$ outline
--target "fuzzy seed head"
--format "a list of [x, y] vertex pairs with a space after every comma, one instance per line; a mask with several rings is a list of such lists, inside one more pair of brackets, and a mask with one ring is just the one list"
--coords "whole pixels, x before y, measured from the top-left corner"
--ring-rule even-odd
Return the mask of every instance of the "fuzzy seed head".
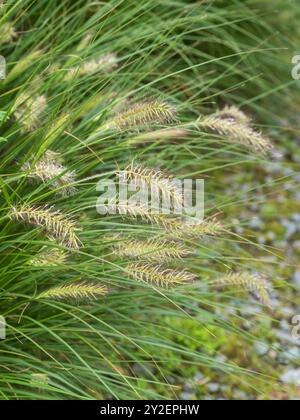
[[114, 246], [113, 252], [117, 257], [124, 258], [130, 258], [142, 260], [152, 262], [163, 263], [172, 260], [176, 260], [181, 259], [191, 254], [191, 251], [181, 244], [176, 243], [162, 240], [157, 240], [153, 239], [146, 241], [130, 239], [125, 241], [118, 241]]
[[157, 99], [149, 99], [129, 105], [126, 109], [122, 111], [106, 123], [105, 128], [113, 130], [122, 131], [128, 129], [135, 129], [141, 127], [145, 127], [156, 124], [161, 125], [170, 124], [176, 121], [176, 109], [166, 101], [161, 101]]
[[62, 160], [60, 156], [56, 153], [51, 151], [47, 151], [43, 157], [39, 161], [34, 164], [30, 163], [35, 159], [31, 159], [31, 161], [27, 162], [22, 166], [21, 170], [28, 173], [29, 178], [36, 179], [44, 183], [48, 183], [52, 181], [50, 187], [57, 190], [63, 196], [70, 196], [76, 193], [76, 188], [72, 185], [75, 183], [75, 179], [76, 175], [74, 171], [67, 171], [65, 167], [61, 164]]
[[12, 207], [9, 213], [9, 216], [11, 220], [24, 222], [34, 226], [41, 227], [47, 234], [56, 239], [60, 243], [69, 248], [75, 250], [79, 249], [81, 244], [76, 234], [77, 229], [74, 221], [64, 215], [60, 212], [47, 207], [36, 207], [24, 205], [18, 208]]
[[271, 288], [265, 276], [259, 275], [255, 275], [248, 272], [234, 273], [232, 272], [220, 278], [213, 282], [213, 284], [223, 287], [234, 286], [247, 290], [255, 295], [259, 299], [261, 303], [271, 308], [271, 301], [269, 291]]
[[173, 208], [177, 205], [183, 206], [183, 195], [181, 186], [177, 186], [175, 180], [171, 177], [165, 173], [157, 169], [149, 168], [132, 164], [121, 173], [125, 177], [127, 182], [129, 181], [142, 188], [148, 187], [149, 191], [154, 189], [164, 197], [167, 198]]
[[0, 31], [0, 44], [2, 44], [11, 43], [17, 36], [15, 29], [10, 22], [6, 22], [6, 23], [1, 24]]
[[27, 264], [33, 267], [53, 267], [63, 265], [65, 264], [67, 257], [66, 253], [63, 250], [44, 247], [38, 255], [31, 259]]
[[23, 93], [17, 100], [15, 104], [15, 108], [14, 115], [17, 121], [21, 124], [22, 128], [22, 132], [26, 133], [34, 130], [38, 128], [40, 124], [41, 117], [45, 110], [47, 105], [47, 99], [45, 95], [37, 96], [30, 97], [27, 93]]
[[116, 204], [109, 204], [105, 205], [101, 204], [101, 214], [105, 213], [108, 214], [116, 214], [124, 218], [128, 218], [128, 217], [136, 219], [140, 219], [145, 222], [161, 226], [168, 226], [168, 217], [162, 214], [155, 213], [151, 211], [147, 205], [143, 204], [130, 203], [129, 201], [121, 201]]
[[41, 299], [64, 300], [73, 301], [89, 301], [94, 300], [107, 294], [107, 288], [104, 286], [96, 283], [90, 282], [79, 282], [66, 284], [60, 286], [54, 287], [38, 295], [36, 299], [40, 300]]
[[242, 111], [237, 107], [235, 106], [225, 106], [223, 110], [218, 111], [215, 115], [223, 119], [242, 124], [248, 126], [251, 122], [251, 118], [249, 117]]
[[32, 373], [30, 377], [31, 379], [30, 384], [31, 382], [31, 386], [37, 387], [41, 387], [49, 384], [50, 380], [49, 376], [45, 374], [41, 373]]
[[140, 133], [140, 134], [128, 140], [128, 144], [132, 145], [136, 145], [142, 143], [151, 142], [153, 141], [172, 140], [180, 138], [180, 139], [185, 137], [189, 134], [188, 130], [181, 128], [168, 128], [166, 129], [162, 129], [149, 132]]
[[168, 288], [193, 282], [197, 278], [194, 274], [184, 271], [179, 271], [167, 268], [161, 265], [154, 265], [143, 263], [135, 263], [127, 266], [127, 270], [131, 277], [137, 280], [151, 285], [157, 287]]
[[50, 144], [58, 137], [63, 133], [70, 120], [70, 115], [68, 114], [61, 114], [57, 119], [49, 128], [45, 134], [45, 138], [46, 138], [48, 144]]
[[12, 69], [7, 76], [5, 80], [6, 82], [10, 82], [18, 77], [18, 76], [23, 74], [26, 70], [40, 59], [44, 51], [40, 50], [35, 50], [22, 57]]
[[270, 151], [273, 147], [272, 142], [268, 138], [264, 137], [261, 133], [257, 132], [252, 128], [240, 123], [227, 119], [222, 118], [212, 115], [214, 116], [203, 117], [198, 120], [198, 127], [203, 130], [215, 132], [220, 135], [225, 136], [229, 138], [234, 142], [243, 145], [249, 149], [254, 151], [258, 153], [265, 154]]
[[73, 79], [73, 78], [82, 76], [89, 75], [96, 72], [105, 72], [109, 73], [118, 66], [118, 59], [117, 54], [112, 53], [100, 56], [98, 59], [93, 59], [84, 63], [80, 66], [75, 67], [70, 69], [65, 76], [65, 80]]
[[167, 230], [167, 236], [177, 240], [179, 239], [183, 240], [188, 239], [196, 239], [201, 238], [207, 236], [218, 236], [224, 233], [224, 226], [220, 222], [215, 219], [207, 220], [199, 223], [197, 222], [193, 223], [184, 221], [175, 218], [169, 220], [169, 227], [166, 222]]

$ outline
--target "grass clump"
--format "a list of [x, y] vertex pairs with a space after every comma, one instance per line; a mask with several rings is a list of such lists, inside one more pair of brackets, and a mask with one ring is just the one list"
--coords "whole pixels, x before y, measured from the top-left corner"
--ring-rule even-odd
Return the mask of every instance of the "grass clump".
[[[1, 376], [0, 399], [28, 399], [181, 399], [186, 381], [199, 388], [200, 398], [208, 396], [203, 384], [195, 384], [195, 375], [200, 373], [209, 378], [219, 374], [235, 388], [246, 384], [254, 390], [254, 397], [268, 397], [270, 383], [277, 390], [281, 370], [269, 363], [252, 366], [233, 351], [263, 340], [273, 318], [258, 301], [238, 297], [235, 292], [239, 287], [259, 295], [261, 303], [269, 305], [272, 299], [263, 280], [270, 267], [265, 261], [276, 251], [267, 246], [256, 245], [258, 235], [240, 230], [249, 222], [244, 214], [245, 209], [268, 201], [268, 196], [258, 197], [260, 169], [272, 158], [271, 147], [280, 147], [283, 136], [292, 136], [288, 114], [294, 98], [293, 82], [287, 78], [290, 62], [281, 47], [294, 49], [293, 36], [288, 39], [285, 34], [287, 17], [296, 13], [294, 4], [279, 0], [268, 15], [269, 1], [251, 0], [200, 2], [157, 0], [95, 2], [91, 1], [7, 1], [1, 10], [0, 43], [7, 66], [7, 77], [0, 81], [0, 284], [1, 314], [6, 320], [7, 338], [1, 342], [0, 355]], [[143, 185], [156, 189], [170, 201], [174, 210], [183, 198], [174, 181], [178, 179], [206, 179], [204, 221], [176, 214], [160, 214], [141, 204], [125, 201], [108, 202], [97, 212], [98, 193], [96, 183], [116, 179], [121, 167], [135, 187]], [[256, 188], [239, 188], [233, 195], [231, 177], [257, 173]], [[244, 313], [251, 301], [259, 315], [253, 318]], [[274, 185], [280, 189], [283, 181], [279, 178]], [[227, 360], [221, 358], [225, 347]], [[251, 327], [243, 328], [246, 319]]]

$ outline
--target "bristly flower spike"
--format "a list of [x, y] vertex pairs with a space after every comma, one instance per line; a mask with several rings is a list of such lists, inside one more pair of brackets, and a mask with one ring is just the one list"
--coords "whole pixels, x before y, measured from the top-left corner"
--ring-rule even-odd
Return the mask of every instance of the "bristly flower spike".
[[175, 180], [167, 174], [158, 169], [148, 168], [144, 167], [140, 165], [136, 165], [136, 167], [133, 163], [120, 173], [125, 179], [126, 182], [131, 181], [137, 186], [143, 188], [145, 185], [151, 191], [155, 190], [159, 193], [161, 193], [163, 197], [170, 199], [170, 205], [174, 208], [176, 205], [183, 206], [183, 194], [181, 184], [180, 186], [176, 185]]
[[179, 260], [193, 253], [183, 245], [175, 242], [168, 242], [170, 241], [151, 239], [146, 241], [133, 239], [123, 240], [119, 240], [116, 237], [116, 242], [113, 248], [113, 252], [117, 257], [124, 258], [132, 258], [146, 261], [150, 261], [162, 263], [173, 260]]
[[241, 110], [238, 107], [234, 106], [230, 106], [226, 105], [223, 109], [216, 112], [215, 116], [234, 122], [246, 125], [250, 125], [251, 123], [251, 118], [247, 115]]
[[76, 189], [73, 184], [75, 183], [75, 171], [68, 171], [62, 164], [62, 159], [60, 155], [49, 150], [44, 155], [40, 160], [33, 165], [31, 162], [27, 162], [22, 166], [21, 170], [28, 173], [29, 178], [31, 178], [39, 180], [43, 183], [48, 183], [52, 182], [49, 186], [54, 189], [57, 189], [60, 194], [64, 196], [70, 196], [76, 193]]
[[106, 122], [103, 129], [122, 131], [128, 129], [137, 129], [142, 127], [146, 127], [157, 124], [162, 125], [174, 123], [177, 120], [176, 115], [176, 109], [170, 104], [168, 102], [157, 99], [146, 99], [143, 101], [137, 102], [128, 106], [128, 107]]
[[137, 280], [150, 285], [157, 287], [168, 288], [193, 282], [197, 277], [193, 274], [185, 271], [179, 271], [167, 268], [161, 265], [154, 265], [143, 263], [135, 263], [127, 266], [127, 270], [131, 277]]
[[54, 267], [62, 265], [64, 265], [66, 261], [67, 257], [67, 255], [63, 250], [50, 248], [48, 247], [44, 247], [35, 257], [30, 260], [27, 264], [33, 267]]
[[264, 137], [261, 133], [256, 131], [252, 128], [248, 126], [232, 120], [220, 117], [221, 116], [212, 115], [211, 116], [201, 117], [197, 120], [197, 125], [199, 129], [206, 131], [211, 131], [216, 133], [222, 136], [226, 136], [234, 142], [238, 144], [243, 145], [249, 149], [254, 151], [258, 153], [265, 154], [270, 151], [273, 147], [272, 143], [269, 138]]
[[225, 232], [225, 228], [218, 220], [214, 219], [210, 219], [199, 222], [182, 221], [182, 220], [174, 218], [173, 220], [169, 219], [166, 223], [166, 236], [177, 240], [194, 239], [201, 238], [205, 236], [216, 236], [220, 235]]
[[73, 78], [91, 74], [98, 71], [105, 72], [110, 72], [118, 66], [118, 58], [116, 54], [112, 53], [108, 53], [99, 57], [98, 59], [93, 59], [84, 63], [81, 65], [70, 69], [65, 76], [65, 80], [73, 79]]
[[107, 294], [108, 291], [106, 287], [97, 283], [93, 282], [74, 282], [54, 287], [46, 291], [39, 294], [36, 298], [37, 300], [46, 299], [58, 300], [79, 301], [89, 301], [94, 300]]
[[11, 43], [17, 36], [16, 30], [10, 22], [5, 22], [7, 23], [2, 23], [0, 29], [0, 45], [2, 44]]
[[252, 274], [248, 272], [241, 272], [239, 273], [231, 272], [226, 275], [215, 280], [212, 284], [218, 286], [224, 287], [233, 286], [241, 288], [247, 290], [252, 293], [259, 299], [261, 303], [271, 308], [271, 301], [269, 291], [271, 288], [265, 276]]
[[77, 229], [75, 222], [64, 215], [60, 212], [47, 207], [36, 207], [24, 205], [18, 208], [12, 207], [9, 213], [10, 220], [22, 221], [31, 225], [43, 228], [47, 234], [59, 241], [58, 242], [71, 249], [76, 250], [80, 248], [81, 244], [76, 234]]
[[23, 93], [17, 100], [14, 106], [14, 115], [16, 119], [22, 127], [22, 132], [26, 133], [35, 130], [40, 124], [41, 117], [45, 110], [47, 105], [47, 99], [45, 95], [37, 96], [30, 97], [27, 93]]
[[158, 225], [158, 226], [167, 227], [169, 223], [168, 217], [162, 214], [151, 212], [151, 209], [149, 209], [148, 205], [141, 204], [131, 203], [127, 201], [120, 201], [119, 203], [101, 204], [103, 203], [97, 205], [97, 209], [100, 214], [108, 214], [112, 215], [115, 214], [120, 216], [123, 218], [131, 217], [130, 218], [140, 219], [145, 222]]

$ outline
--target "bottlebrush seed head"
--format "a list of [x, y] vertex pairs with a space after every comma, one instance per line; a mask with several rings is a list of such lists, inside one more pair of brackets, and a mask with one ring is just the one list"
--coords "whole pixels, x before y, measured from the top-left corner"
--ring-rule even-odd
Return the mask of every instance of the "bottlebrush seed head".
[[47, 151], [44, 155], [39, 161], [34, 164], [30, 163], [34, 160], [33, 159], [22, 166], [21, 170], [28, 173], [29, 178], [31, 178], [39, 180], [43, 183], [48, 183], [53, 182], [50, 184], [50, 188], [57, 189], [60, 194], [64, 196], [68, 196], [72, 195], [76, 192], [76, 188], [72, 185], [75, 183], [75, 179], [76, 175], [75, 171], [68, 171], [62, 164], [62, 159], [59, 154], [51, 151]]
[[128, 140], [128, 144], [131, 145], [136, 145], [142, 143], [160, 141], [172, 140], [180, 138], [181, 139], [186, 137], [189, 135], [189, 131], [187, 129], [181, 128], [175, 128], [171, 127], [166, 129], [161, 129], [149, 132], [144, 132], [137, 135]]
[[198, 119], [197, 124], [200, 129], [206, 131], [210, 131], [215, 132], [220, 135], [228, 137], [232, 141], [241, 145], [243, 145], [249, 149], [254, 151], [258, 153], [265, 154], [270, 151], [273, 147], [272, 143], [269, 139], [265, 137], [260, 133], [256, 131], [252, 128], [243, 124], [230, 120], [222, 118], [218, 116], [212, 115], [213, 116], [202, 117]]
[[30, 97], [27, 93], [23, 93], [17, 100], [14, 107], [14, 115], [16, 119], [20, 124], [24, 133], [32, 131], [36, 129], [40, 124], [41, 117], [45, 110], [47, 105], [47, 99], [45, 95], [37, 96]]
[[105, 128], [108, 129], [120, 131], [137, 128], [150, 126], [154, 124], [164, 125], [166, 124], [170, 124], [176, 121], [176, 109], [172, 105], [167, 102], [156, 99], [147, 99], [130, 105], [124, 110], [119, 113], [105, 124]]
[[245, 125], [249, 125], [251, 122], [251, 118], [249, 117], [242, 111], [237, 107], [235, 106], [226, 106], [221, 110], [216, 112], [215, 116], [228, 120]]
[[62, 265], [66, 262], [67, 256], [67, 255], [63, 250], [44, 247], [37, 255], [28, 262], [28, 266], [29, 265], [33, 267], [47, 267], [45, 266], [52, 267]]
[[79, 282], [77, 283], [70, 283], [63, 285], [57, 286], [43, 292], [36, 297], [37, 300], [46, 299], [60, 300], [77, 301], [89, 301], [94, 300], [107, 294], [108, 290], [105, 286], [96, 283], [88, 282]]
[[149, 188], [149, 192], [152, 189], [156, 189], [157, 192], [161, 193], [164, 197], [169, 198], [170, 204], [174, 206], [179, 205], [183, 206], [183, 195], [182, 188], [179, 188], [176, 184], [174, 178], [163, 172], [157, 169], [142, 167], [144, 166], [136, 165], [136, 167], [133, 163], [124, 170], [122, 174], [126, 179], [126, 181], [131, 181], [136, 185], [141, 187], [146, 186]]
[[193, 282], [197, 278], [194, 274], [184, 271], [179, 271], [170, 269], [165, 267], [161, 265], [154, 265], [142, 263], [135, 263], [127, 266], [127, 270], [131, 277], [137, 280], [151, 285], [157, 287], [168, 288]]
[[269, 292], [271, 288], [265, 276], [259, 275], [255, 275], [248, 272], [244, 272], [238, 273], [231, 272], [226, 275], [215, 280], [212, 284], [223, 287], [233, 286], [247, 290], [254, 294], [259, 299], [261, 303], [267, 306], [271, 307], [271, 301], [270, 297]]
[[191, 254], [191, 250], [187, 249], [184, 245], [173, 242], [166, 241], [153, 239], [146, 241], [131, 239], [127, 240], [120, 240], [116, 242], [113, 248], [113, 251], [116, 256], [122, 258], [135, 258], [140, 260], [151, 261], [162, 263], [172, 260], [181, 259]]
[[120, 215], [123, 219], [128, 217], [136, 219], [140, 219], [145, 222], [158, 225], [167, 227], [169, 224], [168, 220], [169, 218], [165, 215], [152, 212], [148, 205], [132, 203], [125, 201], [120, 201], [119, 203], [113, 204], [109, 204], [105, 205], [101, 204], [101, 214], [105, 209], [104, 213], [111, 214], [115, 214]]
[[11, 43], [17, 36], [16, 30], [10, 22], [6, 22], [6, 23], [1, 24], [0, 31], [0, 45], [2, 44]]
[[217, 236], [222, 234], [225, 230], [224, 226], [220, 222], [215, 219], [207, 220], [202, 222], [196, 223], [192, 223], [180, 220], [181, 219], [169, 219], [169, 227], [167, 223], [166, 224], [167, 230], [166, 235], [171, 238], [184, 240], [185, 239], [194, 239], [201, 238], [205, 236]]
[[47, 234], [59, 241], [60, 243], [69, 248], [75, 250], [79, 249], [81, 244], [76, 234], [77, 231], [75, 222], [64, 215], [60, 212], [47, 207], [36, 207], [24, 205], [18, 208], [12, 207], [9, 213], [10, 220], [22, 221], [31, 225], [43, 228]]
[[99, 57], [98, 59], [93, 59], [86, 62], [79, 66], [71, 68], [67, 73], [64, 80], [74, 79], [73, 78], [91, 74], [99, 71], [104, 72], [110, 72], [118, 66], [118, 58], [116, 54], [112, 53], [108, 53]]

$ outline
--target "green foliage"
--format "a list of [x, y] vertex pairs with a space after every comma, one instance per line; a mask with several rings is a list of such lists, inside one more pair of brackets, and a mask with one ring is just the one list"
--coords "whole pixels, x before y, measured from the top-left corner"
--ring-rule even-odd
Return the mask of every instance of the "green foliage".
[[[208, 376], [216, 371], [231, 377], [236, 384], [243, 378], [263, 394], [266, 381], [276, 386], [279, 372], [265, 370], [264, 364], [258, 367], [257, 374], [236, 356], [226, 362], [217, 361], [218, 352], [228, 346], [251, 346], [265, 334], [257, 326], [264, 318], [273, 319], [267, 311], [251, 321], [247, 331], [242, 327], [244, 300], [210, 286], [210, 281], [231, 270], [264, 271], [267, 265], [257, 256], [270, 256], [270, 250], [236, 234], [232, 219], [257, 198], [255, 188], [246, 199], [242, 190], [229, 194], [224, 183], [225, 176], [256, 171], [270, 158], [253, 153], [219, 133], [204, 133], [194, 124], [201, 116], [214, 113], [225, 105], [234, 105], [253, 117], [252, 124], [274, 138], [275, 146], [289, 139], [290, 132], [282, 127], [278, 116], [288, 122], [289, 110], [296, 105], [294, 81], [290, 80], [290, 60], [285, 48], [294, 53], [294, 31], [289, 39], [285, 31], [286, 24], [297, 10], [297, 3], [278, 0], [276, 12], [268, 0], [203, 1], [139, 0], [97, 2], [82, 0], [17, 0], [8, 2], [0, 11], [1, 54], [7, 61], [7, 79], [0, 81], [0, 314], [7, 320], [7, 338], [0, 342], [0, 399], [132, 399], [179, 398], [183, 381], [202, 371]], [[214, 238], [190, 235], [185, 244], [196, 251], [188, 259], [179, 260], [180, 269], [193, 273], [198, 281], [163, 291], [130, 277], [126, 258], [116, 258], [111, 249], [117, 240], [115, 234], [141, 240], [156, 238], [160, 228], [147, 223], [150, 217], [123, 219], [117, 215], [101, 216], [96, 212], [96, 182], [114, 178], [119, 169], [128, 167], [133, 162], [183, 178], [206, 178], [206, 215], [212, 223], [210, 229], [223, 231]], [[93, 284], [101, 298], [91, 301], [35, 299], [48, 291], [59, 290], [69, 284]], [[267, 217], [274, 212], [267, 202], [262, 210]], [[51, 162], [40, 164], [50, 152]], [[227, 311], [232, 307], [237, 311], [232, 315]], [[171, 138], [164, 131], [173, 129]]]

